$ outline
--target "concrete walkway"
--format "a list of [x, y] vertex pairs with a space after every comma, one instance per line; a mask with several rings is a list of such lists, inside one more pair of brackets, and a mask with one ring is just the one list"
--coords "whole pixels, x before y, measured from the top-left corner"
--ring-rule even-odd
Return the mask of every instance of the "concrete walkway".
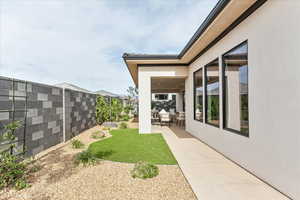
[[155, 133], [162, 133], [178, 162], [181, 169], [199, 200], [287, 200], [288, 198], [283, 195], [243, 169], [232, 162], [183, 130], [176, 127], [171, 127], [171, 129], [167, 127], [153, 126], [152, 130]]

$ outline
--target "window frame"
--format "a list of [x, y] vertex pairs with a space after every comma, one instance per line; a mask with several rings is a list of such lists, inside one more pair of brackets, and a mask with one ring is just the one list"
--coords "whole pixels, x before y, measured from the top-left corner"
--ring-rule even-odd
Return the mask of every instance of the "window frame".
[[[194, 120], [199, 122], [204, 123], [204, 118], [201, 120], [196, 119], [196, 88], [195, 83], [196, 85], [196, 79], [195, 77], [197, 72], [202, 71], [202, 83], [203, 91], [202, 100], [203, 108], [205, 105], [203, 104], [205, 104], [203, 100], [204, 98], [205, 93], [204, 88], [204, 82], [203, 84], [204, 76], [203, 78], [204, 67], [202, 67], [193, 72], [193, 93], [194, 91], [193, 96], [193, 103], [194, 103], [193, 107], [194, 111], [193, 109], [194, 115]], [[203, 111], [206, 109], [202, 109]]]
[[[248, 40], [245, 40], [226, 52], [222, 54], [222, 96], [222, 125], [223, 130], [243, 136], [249, 138], [250, 136], [250, 129], [249, 110], [249, 70], [248, 66], [249, 62], [249, 45]], [[247, 43], [247, 80], [248, 88], [247, 86], [248, 98], [248, 122], [249, 130], [247, 134], [245, 134], [240, 131], [230, 128], [226, 127], [226, 114], [227, 116], [226, 109], [226, 89], [225, 84], [226, 86], [225, 78], [226, 68], [225, 64], [225, 60], [224, 58], [226, 54], [239, 48]]]
[[[220, 78], [222, 75], [220, 73], [220, 66], [219, 57], [215, 58], [217, 59], [214, 59], [210, 62], [204, 66], [204, 95], [205, 103], [204, 101], [205, 111], [204, 117], [205, 121], [205, 124], [207, 124], [217, 128], [218, 128], [222, 127], [220, 126], [221, 118], [220, 119], [221, 114], [220, 105], [220, 101], [222, 97], [220, 93], [220, 85], [221, 81]], [[207, 67], [209, 67], [209, 65], [217, 61], [218, 63], [218, 70], [219, 76], [218, 74], [219, 80], [219, 107], [218, 105], [219, 113], [219, 123], [218, 125], [208, 122], [208, 112], [207, 114], [208, 109], [208, 105], [207, 90]]]

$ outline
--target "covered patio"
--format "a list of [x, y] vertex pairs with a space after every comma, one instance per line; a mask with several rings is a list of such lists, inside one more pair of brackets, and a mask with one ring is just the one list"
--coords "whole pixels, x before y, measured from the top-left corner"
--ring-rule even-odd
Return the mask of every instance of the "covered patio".
[[177, 97], [171, 100], [163, 101], [163, 103], [157, 104], [157, 101], [152, 98], [151, 109], [151, 120], [152, 124], [166, 125], [170, 126], [171, 123], [179, 125], [184, 126], [185, 122], [184, 114], [185, 108], [184, 109], [185, 99], [184, 101], [185, 95], [185, 78], [177, 77], [178, 78], [164, 77], [152, 77], [151, 80], [151, 92], [156, 95], [159, 94], [171, 94]]
[[151, 93], [177, 93], [176, 104], [176, 108], [180, 111], [184, 110], [183, 106], [184, 102], [185, 80], [187, 76], [187, 68], [182, 66], [157, 66], [153, 67], [150, 66], [140, 67], [138, 69], [139, 101], [139, 133], [151, 133], [153, 132], [151, 124]]
[[180, 112], [184, 111], [184, 98], [185, 84], [185, 80], [187, 76], [187, 68], [182, 66], [152, 66], [143, 67], [138, 67], [139, 103], [139, 133], [152, 133], [151, 118], [152, 114], [151, 111], [151, 93], [176, 93], [176, 111]]

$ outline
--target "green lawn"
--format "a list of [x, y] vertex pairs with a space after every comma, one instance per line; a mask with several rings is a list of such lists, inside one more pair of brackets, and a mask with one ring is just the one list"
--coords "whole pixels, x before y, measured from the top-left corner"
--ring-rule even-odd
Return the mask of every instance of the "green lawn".
[[93, 143], [89, 146], [89, 150], [95, 155], [100, 158], [113, 161], [133, 163], [140, 161], [146, 161], [150, 162], [154, 164], [177, 164], [177, 162], [161, 134], [139, 134], [137, 129], [120, 129], [111, 131], [112, 137], [99, 141]]

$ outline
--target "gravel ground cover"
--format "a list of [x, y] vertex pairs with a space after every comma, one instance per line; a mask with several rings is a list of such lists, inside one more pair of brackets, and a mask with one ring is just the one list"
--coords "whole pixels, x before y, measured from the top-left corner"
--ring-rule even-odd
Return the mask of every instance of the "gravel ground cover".
[[[20, 191], [16, 191], [12, 189], [0, 191], [0, 199], [3, 200], [90, 200], [125, 200], [130, 199], [135, 200], [169, 200], [191, 200], [196, 199], [189, 185], [183, 175], [180, 169], [177, 165], [158, 165], [160, 172], [158, 176], [151, 179], [142, 180], [140, 179], [133, 179], [130, 175], [130, 171], [134, 165], [130, 163], [123, 163], [108, 161], [101, 161], [98, 165], [87, 167], [75, 167], [73, 163], [73, 156], [84, 149], [72, 149], [71, 144], [61, 144], [44, 152], [38, 156], [38, 163], [42, 166], [41, 170], [35, 173], [30, 179], [32, 185], [31, 187]], [[91, 134], [96, 131], [102, 128], [97, 126], [84, 132], [76, 138], [84, 142], [86, 149], [90, 143], [97, 141], [91, 138]], [[112, 137], [107, 132], [105, 138]]]

